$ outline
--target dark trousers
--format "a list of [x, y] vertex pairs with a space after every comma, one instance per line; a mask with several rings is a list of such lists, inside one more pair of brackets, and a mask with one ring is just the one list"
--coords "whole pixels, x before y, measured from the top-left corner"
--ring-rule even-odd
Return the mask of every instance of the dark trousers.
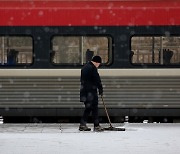
[[85, 106], [85, 110], [84, 111], [83, 116], [80, 123], [82, 125], [86, 125], [88, 118], [88, 117], [92, 111], [93, 120], [94, 122], [94, 126], [99, 126], [98, 110], [98, 103], [96, 102], [84, 102]]

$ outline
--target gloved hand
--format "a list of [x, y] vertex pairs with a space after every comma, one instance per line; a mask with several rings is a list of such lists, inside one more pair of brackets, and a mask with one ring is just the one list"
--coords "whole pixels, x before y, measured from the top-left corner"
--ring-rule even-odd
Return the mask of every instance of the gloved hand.
[[99, 95], [103, 96], [103, 90], [99, 90]]

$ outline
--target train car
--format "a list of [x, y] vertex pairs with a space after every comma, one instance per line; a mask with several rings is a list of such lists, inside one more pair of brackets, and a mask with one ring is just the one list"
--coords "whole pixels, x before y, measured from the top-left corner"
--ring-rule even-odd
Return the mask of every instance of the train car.
[[[82, 109], [83, 105], [79, 100], [80, 76], [80, 71], [83, 65], [94, 55], [100, 55], [104, 61], [99, 69], [104, 89], [104, 99], [109, 111], [111, 117], [160, 117], [178, 119], [180, 115], [180, 18], [178, 15], [180, 12], [180, 2], [177, 0], [116, 0], [112, 1], [108, 0], [28, 0], [24, 1], [12, 0], [0, 0], [0, 115], [6, 118], [11, 117], [78, 117], [82, 115]], [[100, 112], [100, 116], [105, 116], [100, 100], [99, 99]]]

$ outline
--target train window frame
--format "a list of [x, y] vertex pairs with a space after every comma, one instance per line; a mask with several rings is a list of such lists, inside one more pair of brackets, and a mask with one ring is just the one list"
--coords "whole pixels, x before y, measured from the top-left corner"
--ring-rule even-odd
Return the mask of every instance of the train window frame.
[[[88, 62], [84, 60], [83, 62], [81, 61], [78, 63], [55, 63], [54, 64], [53, 59], [52, 57], [54, 56], [53, 43], [53, 39], [56, 37], [78, 37], [76, 38], [81, 37], [102, 37], [107, 38], [108, 43], [107, 44], [107, 61], [106, 63], [102, 63], [101, 66], [108, 66], [112, 64], [113, 60], [113, 37], [109, 35], [74, 35], [70, 34], [72, 35], [53, 35], [50, 40], [51, 40], [50, 43], [51, 41], [50, 50], [50, 63], [55, 66], [66, 66], [73, 67], [82, 66], [86, 63]], [[83, 59], [80, 55], [81, 60]], [[86, 54], [82, 55], [85, 56], [85, 55]]]
[[[129, 59], [131, 64], [135, 66], [161, 66], [159, 67], [167, 66], [165, 67], [172, 66], [180, 66], [180, 59], [178, 58], [176, 59], [179, 59], [179, 62], [175, 63], [172, 63], [170, 62], [172, 57], [173, 57], [174, 51], [177, 51], [175, 50], [171, 51], [173, 50], [169, 48], [164, 48], [160, 47], [159, 50], [159, 63], [155, 63], [155, 53], [155, 51], [153, 56], [153, 49], [154, 51], [153, 46], [152, 48], [152, 57], [154, 56], [154, 58], [152, 58], [152, 59], [152, 63], [135, 63], [133, 62], [133, 58], [134, 52], [131, 51], [133, 51], [132, 46], [132, 38], [137, 37], [147, 37], [163, 39], [164, 38], [171, 38], [176, 37], [180, 39], [180, 36], [176, 35], [172, 35], [168, 36], [164, 35], [135, 35], [130, 38], [130, 44]], [[163, 56], [165, 53], [169, 53], [165, 55], [171, 55], [171, 56], [169, 59], [168, 57], [169, 61], [164, 55], [164, 57]], [[180, 47], [179, 49], [179, 53], [177, 52], [178, 53], [177, 56], [180, 52]], [[159, 43], [162, 43], [162, 39], [161, 42]], [[155, 48], [155, 45], [153, 45], [154, 46]], [[178, 47], [177, 45], [176, 48]], [[168, 47], [167, 45], [166, 47]], [[154, 60], [154, 64], [153, 62]], [[156, 47], [157, 49], [157, 46]]]
[[[29, 35], [24, 35], [14, 34], [12, 35], [0, 35], [0, 40], [2, 36], [3, 37], [5, 38], [3, 39], [11, 38], [15, 37], [20, 38], [22, 37], [31, 38], [31, 46], [30, 51], [31, 49], [31, 55], [32, 55], [29, 63], [25, 62], [27, 63], [20, 62], [22, 63], [19, 62], [15, 63], [9, 63], [8, 65], [8, 52], [12, 53], [16, 53], [16, 54], [20, 52], [21, 54], [21, 51], [17, 51], [20, 49], [15, 49], [19, 46], [11, 47], [3, 47], [7, 49], [3, 49], [8, 51], [5, 52], [7, 52], [6, 54], [4, 53], [0, 54], [1, 58], [0, 56], [0, 60], [2, 60], [1, 56], [2, 57], [4, 58], [2, 63], [1, 61], [0, 63], [0, 67], [20, 67], [29, 66], [33, 65], [34, 61], [34, 40], [33, 36]], [[23, 58], [21, 57], [21, 61], [24, 61], [22, 60]], [[28, 58], [26, 58], [26, 61], [28, 61]], [[18, 58], [19, 60], [19, 57], [15, 57]]]

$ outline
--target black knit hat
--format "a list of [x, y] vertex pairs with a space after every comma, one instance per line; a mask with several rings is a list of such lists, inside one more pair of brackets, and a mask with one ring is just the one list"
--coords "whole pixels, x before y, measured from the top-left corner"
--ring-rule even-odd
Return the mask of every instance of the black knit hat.
[[102, 63], [102, 60], [100, 56], [94, 56], [92, 59], [93, 62]]

